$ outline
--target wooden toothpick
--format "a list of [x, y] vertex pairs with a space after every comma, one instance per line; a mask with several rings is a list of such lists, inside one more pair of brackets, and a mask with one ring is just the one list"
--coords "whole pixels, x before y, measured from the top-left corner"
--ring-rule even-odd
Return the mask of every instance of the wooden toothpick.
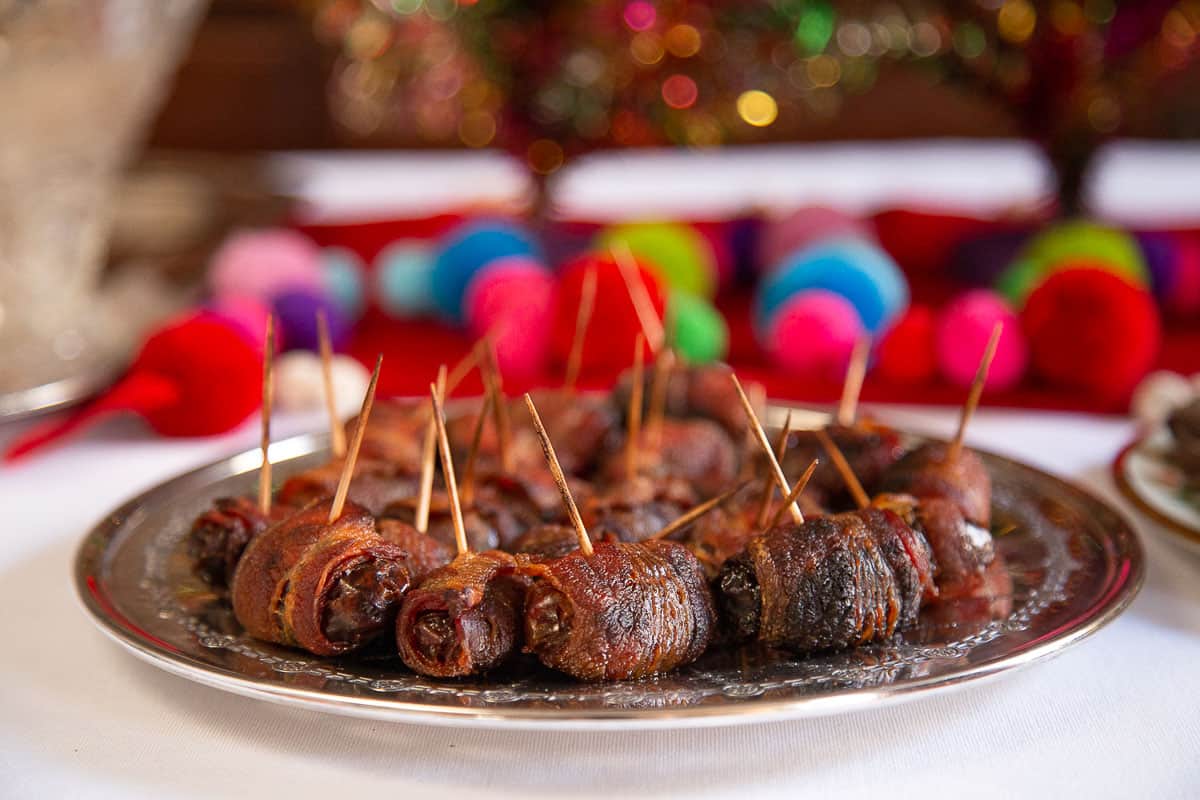
[[527, 392], [524, 399], [543, 450], [545, 458], [555, 481], [569, 516], [578, 536], [580, 549], [589, 558], [594, 552], [590, 538], [569, 487], [551, 442], [538, 413], [533, 400]]
[[[420, 483], [414, 520], [414, 526], [419, 533], [427, 533], [428, 529], [434, 473], [434, 461], [436, 457], [436, 423], [433, 417], [433, 407], [432, 402], [429, 407], [430, 413], [422, 446]], [[446, 385], [446, 369], [443, 365], [439, 367], [435, 384], [441, 393]]]
[[957, 458], [962, 448], [967, 427], [979, 403], [998, 344], [1003, 328], [1003, 323], [997, 322], [994, 327], [982, 357], [975, 377], [970, 388], [968, 398], [962, 410], [957, 431], [954, 439], [950, 444], [947, 454], [948, 460], [953, 460]]
[[609, 249], [617, 265], [643, 332], [650, 345], [652, 352], [657, 353], [662, 347], [665, 337], [665, 330], [662, 322], [659, 318], [631, 251], [624, 242], [614, 242]]
[[[778, 487], [785, 497], [790, 495], [791, 489], [778, 459], [775, 454], [750, 401], [736, 375], [731, 372], [730, 376], [737, 392], [750, 426], [752, 432], [769, 461]], [[785, 506], [790, 509], [793, 520], [798, 524], [803, 523], [804, 517], [795, 501]]]
[[452, 523], [454, 528], [456, 547], [459, 555], [469, 552], [462, 512], [445, 420], [439, 389], [435, 384], [430, 383], [430, 393], [443, 473], [449, 498]]
[[475, 367], [480, 363], [480, 351], [485, 342], [490, 342], [490, 332], [480, 339], [471, 349], [450, 371], [445, 381], [443, 392], [443, 398], [449, 396], [469, 373]]
[[797, 483], [787, 497], [783, 506], [778, 509], [770, 520], [770, 527], [774, 527], [780, 524], [784, 510], [791, 503], [795, 503], [806, 487], [815, 471], [819, 463], [819, 459], [814, 459], [806, 469]]
[[567, 364], [563, 388], [565, 393], [569, 395], [574, 393], [582, 363], [583, 349], [589, 324], [593, 313], [597, 290], [597, 274], [595, 266], [587, 269], [581, 289], [580, 305], [578, 309], [574, 334]]
[[744, 482], [729, 490], [695, 506], [669, 523], [647, 539], [660, 539], [671, 535], [685, 528], [703, 516], [729, 500], [747, 484]]
[[468, 508], [473, 506], [476, 478], [476, 466], [480, 449], [483, 430], [486, 421], [491, 412], [491, 405], [493, 401], [493, 395], [490, 391], [485, 393], [475, 424], [464, 468], [462, 485], [460, 493], [463, 505]]
[[674, 367], [675, 357], [674, 351], [668, 347], [664, 347], [657, 356], [653, 369], [647, 419], [647, 429], [650, 433], [654, 448], [661, 446], [666, 410], [667, 395], [672, 371]]
[[382, 354], [379, 355], [366, 392], [348, 452], [343, 464], [342, 473], [335, 493], [328, 520], [329, 524], [335, 522], [341, 514], [344, 507], [355, 466], [373, 403], [382, 363]]
[[264, 347], [262, 379], [261, 422], [261, 433], [260, 446], [262, 458], [258, 487], [258, 501], [259, 509], [263, 515], [269, 514], [271, 507], [272, 466], [269, 458], [270, 434], [270, 425], [273, 401], [273, 375], [272, 364], [275, 350], [274, 317], [269, 314]]
[[824, 429], [816, 429], [815, 434], [822, 447], [829, 456], [859, 509], [866, 508], [870, 503], [870, 499], [841, 450]]
[[865, 376], [871, 347], [871, 336], [863, 334], [856, 342], [851, 355], [836, 416], [836, 420], [839, 425], [846, 427], [852, 426], [856, 418], [858, 402]]
[[624, 454], [626, 479], [631, 482], [637, 475], [640, 457], [640, 444], [644, 386], [644, 366], [643, 353], [645, 337], [639, 332], [635, 339], [633, 374], [633, 379], [627, 415], [627, 435]]
[[[756, 516], [756, 524], [758, 528], [764, 527], [768, 520], [775, 488], [770, 475], [770, 468], [768, 464], [768, 472], [764, 476], [764, 486], [761, 498], [759, 512]], [[786, 415], [784, 424], [776, 443], [776, 457], [779, 462], [783, 462], [791, 430], [793, 411], [789, 409]]]
[[338, 415], [332, 372], [332, 351], [326, 315], [324, 309], [317, 309], [317, 325], [325, 400], [330, 429], [332, 454], [335, 459], [343, 458], [346, 453], [345, 429]]
[[485, 388], [494, 394], [492, 407], [497, 431], [498, 451], [502, 474], [511, 475], [513, 471], [511, 440], [512, 436], [511, 418], [503, 389], [503, 380], [498, 367], [494, 349], [494, 343], [489, 340], [480, 363], [484, 375]]

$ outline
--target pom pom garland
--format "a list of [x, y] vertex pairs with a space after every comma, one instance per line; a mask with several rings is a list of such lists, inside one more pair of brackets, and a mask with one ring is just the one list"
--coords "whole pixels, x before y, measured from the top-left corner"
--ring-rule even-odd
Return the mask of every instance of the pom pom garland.
[[366, 296], [364, 284], [364, 267], [361, 260], [353, 251], [339, 247], [330, 247], [320, 251], [321, 266], [324, 290], [337, 304], [346, 318], [355, 321], [362, 317], [366, 305]]
[[597, 249], [607, 250], [617, 243], [623, 243], [644, 264], [655, 272], [666, 287], [710, 298], [714, 294], [719, 279], [716, 257], [708, 240], [693, 227], [682, 223], [660, 222], [637, 222], [610, 227], [601, 233], [596, 242]]
[[1149, 293], [1107, 270], [1094, 267], [1061, 269], [1049, 277], [1030, 295], [1021, 318], [1028, 339], [1032, 365], [1046, 379], [1059, 387], [1092, 393], [1108, 401], [1122, 401], [1151, 367], [1160, 344], [1160, 325], [1157, 310]]
[[863, 333], [863, 327], [856, 308], [842, 295], [822, 289], [811, 289], [793, 295], [786, 300], [772, 317], [772, 322], [765, 341], [765, 347], [778, 365], [806, 376], [829, 381], [840, 381], [844, 374], [855, 343]]
[[917, 384], [931, 380], [937, 372], [936, 337], [935, 315], [931, 308], [921, 305], [913, 305], [906, 312], [886, 334], [878, 346], [876, 367], [880, 376], [887, 380], [898, 383]]
[[295, 231], [278, 229], [249, 231], [234, 234], [225, 240], [210, 261], [208, 279], [209, 286], [215, 296], [236, 295], [255, 297], [269, 302], [279, 292], [291, 289], [321, 290], [323, 286], [319, 249], [307, 237]]
[[316, 350], [319, 346], [317, 319], [318, 311], [324, 311], [328, 322], [330, 338], [333, 348], [340, 348], [348, 340], [352, 327], [336, 302], [320, 293], [306, 290], [291, 290], [279, 294], [274, 300], [274, 311], [277, 317], [278, 325], [289, 350], [298, 349]]
[[431, 290], [435, 307], [444, 317], [459, 323], [464, 322], [463, 296], [472, 277], [487, 263], [508, 256], [538, 257], [539, 248], [529, 233], [513, 224], [500, 221], [479, 221], [466, 224], [454, 229], [442, 243], [436, 255], [431, 276]]
[[858, 218], [839, 210], [821, 206], [811, 206], [797, 209], [784, 216], [764, 222], [758, 245], [758, 261], [764, 274], [776, 271], [795, 253], [819, 242], [830, 238], [873, 240], [873, 233], [870, 226]]
[[465, 293], [463, 305], [467, 321], [473, 336], [478, 337], [492, 333], [499, 368], [508, 375], [534, 375], [543, 368], [548, 350], [548, 333], [552, 321], [555, 290], [555, 279], [540, 262], [525, 257], [515, 256], [490, 262], [472, 278]]
[[887, 328], [903, 311], [908, 303], [908, 287], [900, 270], [887, 254], [869, 242], [849, 238], [821, 242], [796, 254], [789, 262], [767, 278], [759, 291], [755, 322], [760, 334], [771, 327], [773, 318], [780, 307], [795, 294], [812, 289], [823, 289], [842, 296], [855, 308], [862, 323], [873, 335]]
[[727, 353], [729, 340], [728, 328], [719, 311], [703, 298], [681, 291], [671, 292], [669, 318], [673, 327], [669, 335], [679, 353], [691, 363], [702, 364], [723, 359]]
[[[584, 277], [589, 268], [595, 268], [597, 279], [596, 310], [584, 339], [582, 361], [586, 368], [601, 370], [617, 370], [629, 365], [637, 334], [642, 332], [641, 324], [617, 264], [607, 252], [583, 255], [561, 267], [549, 340], [552, 359], [560, 366], [566, 364], [571, 346], [581, 296]], [[664, 290], [656, 275], [645, 261], [635, 258], [639, 273], [656, 315], [661, 321], [665, 304]]]
[[1017, 263], [1001, 277], [998, 287], [1011, 303], [1019, 307], [1033, 290], [1051, 274], [1068, 264], [1085, 261], [1121, 276], [1136, 286], [1147, 286], [1150, 280], [1136, 238], [1124, 232], [1085, 221], [1074, 221], [1053, 226], [1031, 238], [1020, 255]]
[[970, 386], [975, 376], [981, 358], [995, 325], [1000, 322], [1004, 327], [984, 385], [988, 388], [1002, 390], [1015, 386], [1024, 373], [1028, 357], [1027, 349], [1017, 316], [998, 294], [987, 290], [973, 290], [955, 299], [942, 312], [937, 326], [936, 339], [937, 358], [941, 373], [949, 382], [962, 387]]
[[386, 314], [400, 318], [420, 315], [434, 310], [432, 287], [432, 273], [434, 265], [434, 256], [431, 248], [419, 242], [402, 240], [393, 243], [380, 251], [375, 260], [374, 284], [376, 301]]

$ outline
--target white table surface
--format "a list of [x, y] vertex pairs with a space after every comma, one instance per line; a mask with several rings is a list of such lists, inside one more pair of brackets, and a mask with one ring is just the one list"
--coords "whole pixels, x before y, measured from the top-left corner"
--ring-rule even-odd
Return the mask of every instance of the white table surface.
[[[1136, 517], [1149, 559], [1147, 583], [1128, 612], [1101, 632], [1058, 657], [994, 681], [916, 702], [824, 719], [689, 731], [602, 734], [506, 732], [387, 724], [330, 716], [237, 697], [163, 673], [125, 653], [93, 627], [74, 596], [69, 572], [77, 541], [98, 518], [128, 497], [172, 475], [255, 443], [253, 423], [225, 437], [193, 441], [155, 439], [133, 423], [116, 423], [29, 463], [0, 469], [0, 496], [6, 519], [0, 534], [0, 798], [42, 798], [345, 797], [441, 798], [618, 796], [899, 797], [959, 794], [965, 797], [1200, 797], [1200, 560], [1169, 543], [1144, 519]], [[1108, 476], [1108, 463], [1133, 429], [1122, 419], [984, 410], [970, 431], [974, 444], [1021, 458], [1088, 486], [1123, 508]], [[953, 412], [884, 408], [878, 414], [901, 425], [946, 434], [953, 429]], [[294, 416], [277, 421], [279, 435], [306, 429], [316, 420]], [[14, 432], [0, 427], [0, 442]]]

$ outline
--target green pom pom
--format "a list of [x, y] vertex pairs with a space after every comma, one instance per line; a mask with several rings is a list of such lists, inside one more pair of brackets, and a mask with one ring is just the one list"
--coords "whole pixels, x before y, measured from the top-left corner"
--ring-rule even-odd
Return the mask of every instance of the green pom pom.
[[624, 243], [632, 253], [649, 263], [668, 287], [706, 297], [712, 297], [716, 289], [717, 271], [715, 256], [709, 243], [694, 227], [680, 223], [640, 222], [619, 225], [608, 228], [599, 235], [597, 242], [598, 249], [607, 250], [615, 243]]
[[724, 359], [728, 348], [728, 326], [719, 311], [703, 298], [681, 291], [671, 293], [669, 301], [668, 316], [671, 326], [670, 335], [678, 352], [691, 363], [701, 364]]
[[1065, 264], [1085, 261], [1102, 267], [1138, 286], [1147, 287], [1149, 279], [1148, 271], [1136, 239], [1124, 231], [1081, 220], [1077, 220], [1053, 225], [1031, 239], [1013, 265], [1003, 273], [997, 283], [998, 290], [1017, 307], [1022, 306], [1030, 293], [1047, 277]]

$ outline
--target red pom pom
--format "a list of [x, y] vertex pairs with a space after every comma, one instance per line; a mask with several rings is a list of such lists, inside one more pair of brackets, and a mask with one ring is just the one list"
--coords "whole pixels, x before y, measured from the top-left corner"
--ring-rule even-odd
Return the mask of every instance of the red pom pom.
[[[632, 363], [634, 341], [642, 328], [619, 269], [609, 254], [587, 254], [563, 265], [555, 302], [551, 338], [551, 355], [556, 362], [563, 365], [568, 360], [573, 339], [584, 278], [589, 268], [595, 268], [597, 276], [596, 300], [593, 313], [584, 342], [582, 357], [583, 370], [618, 370]], [[638, 260], [638, 268], [656, 314], [661, 321], [665, 305], [663, 289], [658, 279], [643, 261]]]
[[1158, 311], [1150, 294], [1109, 271], [1091, 268], [1061, 270], [1048, 277], [1029, 297], [1021, 320], [1028, 337], [1034, 368], [1045, 378], [1058, 386], [1095, 393], [1105, 400], [1118, 401], [1125, 398], [1152, 366], [1159, 348], [1161, 332]]
[[935, 345], [936, 337], [935, 315], [931, 308], [919, 304], [911, 307], [887, 333], [877, 348], [876, 370], [881, 377], [891, 382], [919, 384], [930, 381], [936, 372], [937, 364]]
[[165, 378], [177, 388], [178, 396], [175, 402], [141, 411], [154, 430], [168, 436], [196, 436], [217, 434], [230, 430], [244, 420], [259, 407], [261, 399], [261, 357], [235, 327], [206, 315], [189, 317], [154, 334], [146, 342], [130, 370], [130, 374], [146, 372]]
[[926, 274], [937, 273], [947, 268], [956, 247], [966, 239], [994, 228], [994, 223], [977, 218], [936, 212], [905, 209], [892, 209], [877, 213], [873, 220], [879, 244], [908, 272]]

